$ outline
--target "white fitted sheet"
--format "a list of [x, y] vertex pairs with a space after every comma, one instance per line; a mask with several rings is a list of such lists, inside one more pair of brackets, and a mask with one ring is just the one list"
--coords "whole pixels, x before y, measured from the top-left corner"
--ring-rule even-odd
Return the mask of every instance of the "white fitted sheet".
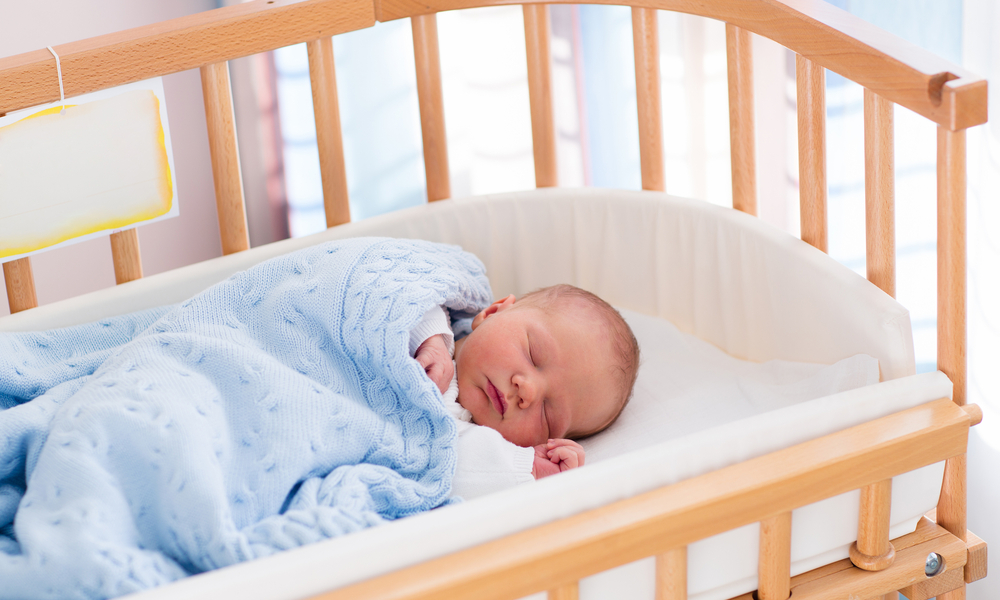
[[581, 441], [587, 452], [586, 460], [591, 463], [731, 422], [817, 398], [877, 383], [879, 379], [878, 362], [872, 357], [861, 354], [846, 358], [832, 365], [788, 361], [779, 359], [759, 363], [737, 359], [695, 336], [681, 332], [671, 322], [624, 309], [619, 310], [633, 330], [641, 347], [641, 364], [632, 399], [617, 421], [602, 434]]
[[[462, 245], [484, 261], [497, 297], [564, 281], [589, 289], [621, 308], [674, 323], [679, 332], [693, 335], [737, 358], [760, 363], [778, 360], [832, 365], [860, 354], [878, 359], [882, 383], [802, 402], [764, 395], [760, 415], [744, 406], [724, 410], [697, 402], [698, 392], [681, 409], [693, 419], [645, 420], [660, 427], [637, 442], [653, 444], [638, 450], [598, 438], [588, 441], [594, 461], [587, 467], [470, 502], [440, 509], [382, 527], [187, 579], [141, 596], [200, 598], [298, 598], [362, 580], [723, 467], [951, 394], [950, 381], [940, 373], [915, 375], [908, 311], [887, 295], [819, 251], [742, 213], [659, 193], [585, 189], [549, 189], [430, 204], [336, 228], [313, 236], [276, 243], [0, 319], [0, 330], [35, 330], [68, 325], [184, 299], [261, 260], [321, 241], [363, 235], [414, 237]], [[692, 545], [689, 550], [689, 592], [697, 600], [726, 598], [756, 588], [757, 525], [751, 525]], [[845, 556], [856, 534], [858, 492], [795, 510], [793, 517], [793, 573], [799, 573]], [[892, 536], [902, 535], [936, 501], [943, 467], [934, 465], [893, 480]], [[652, 598], [652, 561], [641, 561], [581, 581], [581, 598]], [[652, 391], [667, 384], [653, 382]]]

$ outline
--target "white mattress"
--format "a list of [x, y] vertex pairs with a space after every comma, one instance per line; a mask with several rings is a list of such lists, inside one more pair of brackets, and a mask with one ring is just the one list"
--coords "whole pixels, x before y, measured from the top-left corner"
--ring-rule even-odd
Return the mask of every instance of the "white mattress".
[[[388, 525], [196, 577], [142, 595], [152, 597], [301, 598], [593, 508], [951, 394], [951, 383], [940, 372], [915, 376], [908, 312], [891, 298], [817, 250], [742, 213], [651, 192], [551, 189], [464, 200], [439, 202], [344, 226], [307, 238], [285, 241], [0, 319], [0, 330], [27, 330], [69, 325], [185, 298], [258, 261], [320, 241], [362, 235], [413, 237], [460, 244], [484, 260], [496, 295], [520, 294], [551, 283], [568, 282], [588, 289], [627, 311], [631, 321], [648, 320], [638, 330], [649, 359], [633, 405], [612, 429], [588, 442], [588, 467], [459, 505], [446, 507]], [[692, 599], [725, 599], [756, 588], [757, 528], [755, 524], [692, 545], [689, 550], [689, 589]], [[796, 510], [793, 516], [793, 573], [799, 573], [845, 556], [857, 533], [858, 491]], [[893, 480], [892, 537], [908, 532], [921, 514], [936, 503], [943, 466], [933, 465]], [[652, 561], [641, 561], [582, 581], [581, 598], [653, 598]], [[875, 379], [871, 366], [850, 363], [857, 354], [877, 359], [882, 383], [803, 402], [814, 392], [801, 382], [831, 376], [827, 364]], [[739, 404], [715, 404], [728, 384], [751, 391]], [[682, 371], [708, 386], [692, 387], [667, 368], [685, 360]], [[685, 399], [671, 406], [666, 390], [685, 392]], [[761, 372], [749, 374], [743, 361], [766, 364]], [[671, 334], [696, 335], [695, 343]], [[633, 421], [654, 428], [632, 429]], [[800, 368], [787, 361], [816, 364]]]

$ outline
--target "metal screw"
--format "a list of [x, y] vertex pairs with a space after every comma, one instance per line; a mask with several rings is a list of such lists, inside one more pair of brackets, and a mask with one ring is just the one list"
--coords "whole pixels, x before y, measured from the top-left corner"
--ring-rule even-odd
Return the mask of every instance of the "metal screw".
[[932, 551], [927, 557], [925, 564], [925, 573], [927, 577], [932, 577], [944, 570], [944, 560], [942, 556]]

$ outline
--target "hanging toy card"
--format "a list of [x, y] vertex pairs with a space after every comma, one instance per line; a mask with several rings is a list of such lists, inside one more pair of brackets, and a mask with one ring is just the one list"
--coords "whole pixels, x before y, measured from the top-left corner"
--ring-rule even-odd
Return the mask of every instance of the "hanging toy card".
[[0, 119], [0, 263], [16, 259], [50, 247], [67, 245], [137, 225], [178, 215], [172, 151], [161, 79], [138, 82], [8, 114]]

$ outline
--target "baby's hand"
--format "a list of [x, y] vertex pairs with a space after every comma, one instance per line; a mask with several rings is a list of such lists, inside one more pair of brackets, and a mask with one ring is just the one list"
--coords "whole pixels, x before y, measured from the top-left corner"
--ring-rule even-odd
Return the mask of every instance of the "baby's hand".
[[447, 391], [454, 374], [454, 365], [442, 334], [438, 334], [430, 337], [419, 346], [415, 354], [415, 358], [443, 394]]
[[532, 474], [536, 480], [584, 465], [585, 459], [584, 449], [576, 442], [566, 439], [550, 439], [547, 443], [534, 446], [535, 453], [534, 464]]

